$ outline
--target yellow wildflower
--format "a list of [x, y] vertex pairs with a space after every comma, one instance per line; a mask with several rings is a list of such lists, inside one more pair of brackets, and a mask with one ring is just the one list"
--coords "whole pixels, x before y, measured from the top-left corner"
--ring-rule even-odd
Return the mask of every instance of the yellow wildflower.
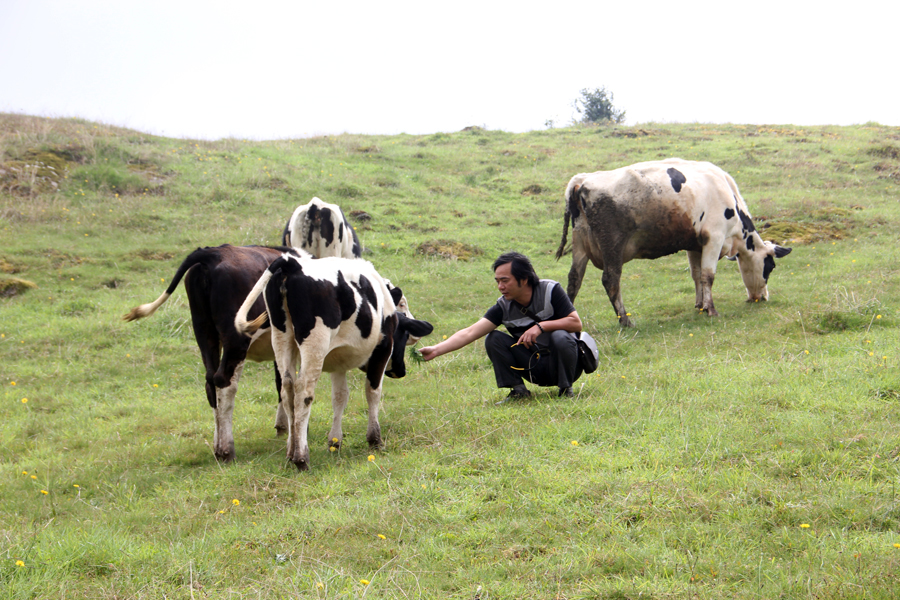
[[16, 564], [17, 567], [24, 567], [25, 565], [25, 563], [21, 560], [17, 560], [15, 564]]
[[232, 501], [233, 505], [238, 506], [240, 505], [240, 500], [236, 499], [233, 499]]
[[572, 440], [571, 443], [572, 446], [578, 446], [578, 442], [576, 440]]
[[807, 529], [805, 528], [810, 528], [810, 525], [806, 523], [804, 523], [800, 525], [800, 529], [801, 528]]
[[49, 493], [49, 492], [45, 490], [41, 490], [41, 494], [46, 495], [50, 494]]
[[378, 534], [378, 536], [377, 537], [383, 540], [386, 540], [386, 536], [385, 536], [382, 534]]
[[365, 579], [361, 579], [360, 582], [362, 585], [367, 586], [370, 584], [370, 581]]
[[375, 457], [374, 455], [370, 455], [367, 457], [369, 462], [373, 462], [375, 461]]

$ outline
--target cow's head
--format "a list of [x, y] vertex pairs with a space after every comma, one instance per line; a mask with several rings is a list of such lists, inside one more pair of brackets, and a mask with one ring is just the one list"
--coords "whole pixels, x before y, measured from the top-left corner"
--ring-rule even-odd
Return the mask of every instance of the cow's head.
[[737, 256], [742, 278], [748, 293], [748, 302], [764, 301], [768, 300], [767, 283], [769, 276], [776, 266], [775, 259], [785, 256], [791, 252], [792, 248], [780, 246], [772, 242], [765, 241], [755, 232], [751, 232], [746, 240], [746, 249], [738, 252]]
[[[429, 322], [412, 319], [398, 309], [394, 315], [397, 319], [393, 335], [393, 346], [390, 360], [384, 374], [392, 378], [403, 378], [406, 373], [404, 352], [411, 338], [417, 340], [432, 333], [433, 327]], [[389, 285], [390, 293], [398, 308], [402, 300], [406, 301], [401, 289]]]

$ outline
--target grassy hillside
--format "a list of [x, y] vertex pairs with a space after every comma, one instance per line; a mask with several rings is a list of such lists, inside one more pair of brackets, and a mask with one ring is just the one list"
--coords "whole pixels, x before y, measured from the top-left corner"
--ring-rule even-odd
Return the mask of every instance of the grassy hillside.
[[[897, 224], [900, 220], [900, 129], [880, 126], [830, 127], [646, 124], [630, 128], [572, 128], [516, 134], [478, 129], [418, 136], [342, 136], [268, 142], [173, 140], [83, 121], [0, 115], [0, 548], [0, 587], [8, 598], [783, 598], [893, 598], [900, 564], [900, 414]], [[300, 475], [284, 459], [284, 440], [273, 436], [275, 396], [271, 364], [247, 366], [235, 410], [236, 463], [221, 467], [211, 453], [213, 423], [183, 290], [149, 320], [124, 324], [122, 314], [159, 296], [182, 259], [199, 245], [276, 243], [292, 209], [315, 196], [341, 205], [356, 226], [370, 260], [407, 294], [414, 314], [435, 324], [431, 342], [475, 321], [497, 299], [489, 264], [511, 248], [531, 255], [540, 275], [565, 282], [570, 259], [552, 260], [562, 231], [563, 189], [572, 174], [672, 156], [711, 161], [733, 174], [764, 237], [794, 247], [770, 277], [770, 302], [748, 305], [736, 264], [721, 261], [713, 292], [720, 319], [697, 314], [685, 254], [625, 265], [622, 297], [638, 327], [622, 332], [592, 266], [575, 306], [601, 348], [601, 369], [577, 382], [575, 400], [559, 400], [543, 389], [530, 401], [504, 403], [480, 343], [427, 364], [411, 364], [406, 380], [386, 382], [382, 425], [386, 448], [367, 461], [362, 377], [353, 375], [343, 449], [332, 455], [324, 445], [331, 415], [327, 377], [319, 386], [310, 426], [312, 471]]]

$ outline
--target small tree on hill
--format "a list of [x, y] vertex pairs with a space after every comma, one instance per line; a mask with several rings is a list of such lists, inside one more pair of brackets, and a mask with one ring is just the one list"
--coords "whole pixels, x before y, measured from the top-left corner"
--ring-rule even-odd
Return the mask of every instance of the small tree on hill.
[[608, 122], [619, 124], [625, 121], [625, 111], [615, 108], [612, 103], [614, 95], [603, 87], [594, 90], [584, 89], [580, 91], [581, 97], [574, 101], [573, 106], [581, 116], [580, 122], [587, 123], [604, 123]]

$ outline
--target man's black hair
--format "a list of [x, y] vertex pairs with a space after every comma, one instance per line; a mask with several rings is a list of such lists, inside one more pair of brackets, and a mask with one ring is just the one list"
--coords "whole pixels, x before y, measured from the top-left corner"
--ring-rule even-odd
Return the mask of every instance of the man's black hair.
[[519, 282], [526, 281], [529, 286], [535, 287], [539, 284], [539, 279], [528, 257], [518, 252], [507, 252], [498, 257], [493, 264], [492, 270], [496, 271], [497, 267], [507, 264], [511, 264], [511, 275]]

